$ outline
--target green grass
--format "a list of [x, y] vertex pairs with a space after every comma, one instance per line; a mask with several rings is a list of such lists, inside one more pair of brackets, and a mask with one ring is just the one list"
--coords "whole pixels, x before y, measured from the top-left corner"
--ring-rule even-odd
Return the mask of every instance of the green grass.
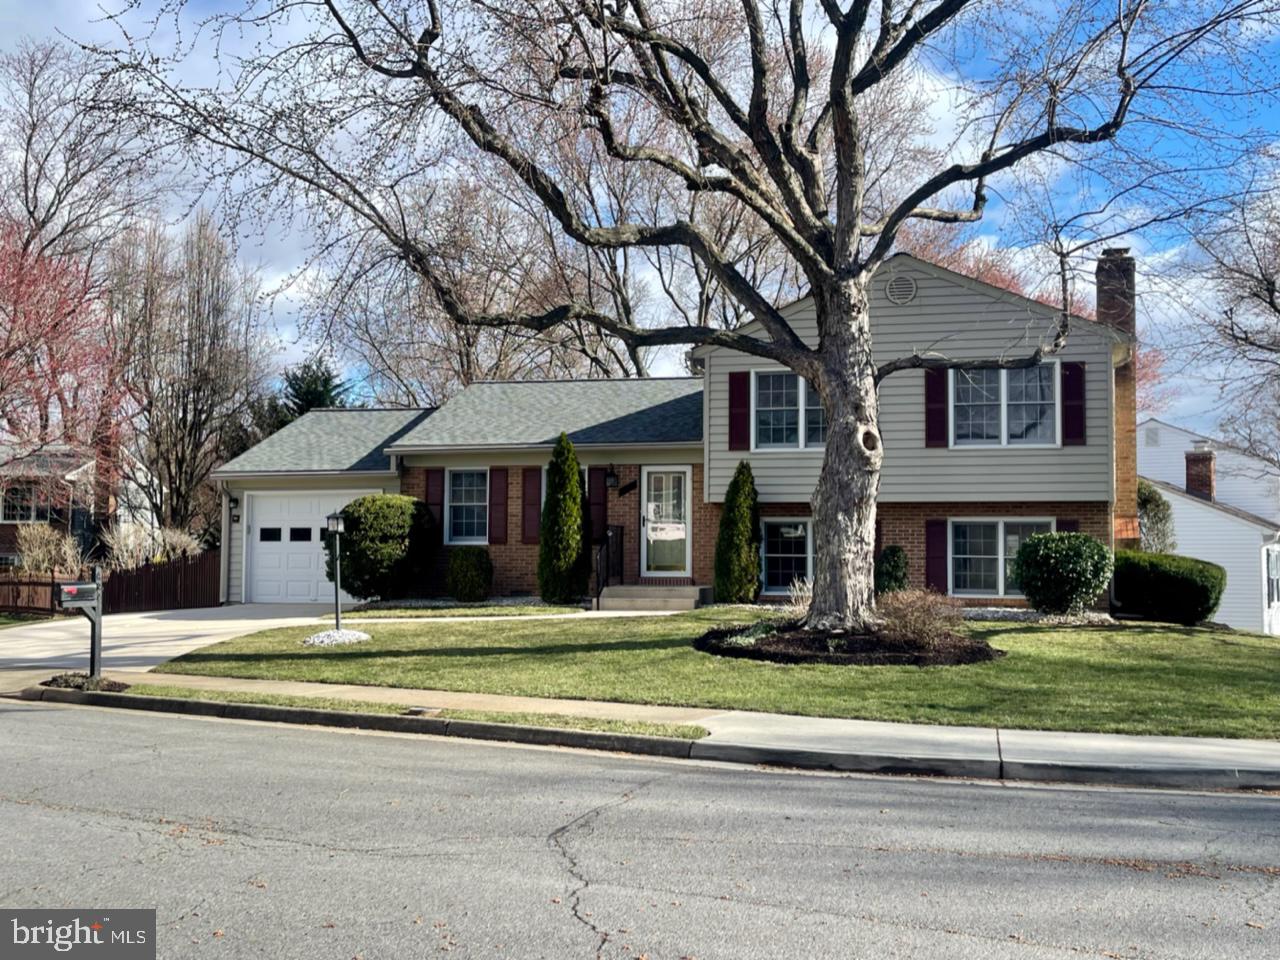
[[349, 611], [345, 615], [348, 619], [365, 618], [379, 619], [386, 618], [426, 618], [494, 616], [527, 616], [582, 613], [584, 608], [579, 606], [525, 605], [475, 605], [471, 606], [385, 608]]
[[[635, 734], [693, 740], [708, 736], [706, 728], [694, 725], [606, 719], [571, 715], [453, 709], [443, 709], [433, 715], [445, 719], [462, 720], [627, 734]], [[174, 685], [135, 684], [130, 686], [128, 692], [136, 695], [231, 702], [380, 714], [403, 714], [406, 706], [399, 704], [326, 697], [276, 694], [248, 691], [205, 690]]]
[[967, 628], [1009, 654], [996, 662], [944, 668], [788, 666], [716, 657], [696, 652], [689, 642], [713, 624], [757, 618], [761, 613], [749, 608], [711, 608], [668, 617], [478, 623], [369, 625], [372, 641], [343, 648], [306, 648], [300, 642], [313, 627], [275, 629], [203, 648], [157, 668], [165, 672], [343, 683], [735, 709], [925, 723], [1173, 735], [1280, 738], [1280, 641], [1255, 635], [1151, 624], [1085, 628], [1042, 627], [1011, 623], [970, 624]]

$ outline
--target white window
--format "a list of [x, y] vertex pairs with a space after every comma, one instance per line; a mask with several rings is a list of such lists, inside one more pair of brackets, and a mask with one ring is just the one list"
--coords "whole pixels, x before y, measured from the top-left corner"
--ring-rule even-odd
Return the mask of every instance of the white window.
[[794, 581], [812, 578], [812, 566], [811, 520], [802, 518], [780, 518], [762, 520], [762, 589], [765, 594], [787, 594]]
[[779, 373], [757, 372], [753, 380], [753, 405], [752, 416], [753, 450], [819, 448], [825, 445], [827, 429], [825, 414], [820, 398], [813, 386], [794, 373]]
[[37, 492], [33, 484], [15, 484], [4, 488], [2, 506], [0, 510], [0, 520], [6, 523], [20, 523], [43, 522], [49, 519], [48, 504]]
[[1055, 446], [1059, 443], [1060, 425], [1060, 364], [1056, 361], [1047, 361], [1035, 367], [1005, 370], [990, 368], [952, 371], [950, 382], [952, 446]]
[[1280, 605], [1280, 548], [1270, 548], [1266, 553], [1267, 595], [1269, 605]]
[[1052, 532], [1055, 524], [1052, 519], [980, 519], [951, 521], [949, 544], [949, 563], [950, 593], [959, 596], [1021, 596], [1012, 564], [1023, 542], [1033, 534]]
[[447, 471], [445, 514], [446, 518], [446, 542], [453, 544], [486, 544], [487, 539], [488, 473], [486, 469], [452, 470]]

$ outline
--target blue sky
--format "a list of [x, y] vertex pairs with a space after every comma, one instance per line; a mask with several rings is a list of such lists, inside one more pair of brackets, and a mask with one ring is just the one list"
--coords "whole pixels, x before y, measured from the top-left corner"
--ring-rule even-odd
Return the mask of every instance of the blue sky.
[[[120, 0], [59, 0], [0, 0], [0, 37], [13, 38], [24, 35], [39, 37], [62, 33], [77, 41], [117, 41], [118, 35], [111, 25], [103, 21], [103, 11], [125, 3]], [[246, 261], [258, 265], [269, 287], [299, 268], [306, 261], [307, 239], [291, 228], [267, 222], [241, 235], [241, 254]], [[1176, 240], [1172, 235], [1151, 235], [1132, 239], [1141, 263], [1143, 290], [1140, 321], [1155, 341], [1176, 323], [1175, 313], [1182, 308], [1169, 297], [1153, 289], [1158, 279], [1143, 268], [1163, 264]], [[1211, 430], [1218, 414], [1219, 397], [1215, 385], [1216, 370], [1180, 370], [1177, 356], [1171, 356], [1168, 366], [1178, 379], [1178, 397], [1164, 418], [1201, 430]], [[308, 346], [299, 342], [293, 319], [294, 305], [287, 295], [276, 302], [275, 318], [282, 364], [301, 358]], [[994, 243], [1008, 245], [1011, 231], [999, 194], [993, 200], [980, 231]], [[1274, 128], [1280, 141], [1280, 118], [1270, 104], [1271, 116], [1242, 116], [1234, 123], [1260, 123]], [[668, 362], [656, 364], [656, 372], [676, 372], [678, 350]], [[224, 5], [218, 0], [203, 0], [198, 9], [211, 10]], [[936, 111], [939, 124], [946, 125], [946, 106]], [[1276, 42], [1271, 43], [1272, 50], [1280, 57]], [[1170, 139], [1166, 149], [1177, 149]]]

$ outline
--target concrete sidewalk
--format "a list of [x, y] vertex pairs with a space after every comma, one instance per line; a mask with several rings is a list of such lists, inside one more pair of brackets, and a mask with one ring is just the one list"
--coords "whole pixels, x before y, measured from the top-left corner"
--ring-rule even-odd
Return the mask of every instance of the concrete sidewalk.
[[1155, 786], [1280, 788], [1280, 741], [1142, 736], [907, 724], [607, 702], [537, 698], [398, 688], [150, 673], [138, 670], [113, 670], [108, 675], [128, 683], [148, 683], [208, 690], [231, 690], [370, 701], [439, 709], [457, 709], [577, 715], [598, 718], [701, 725], [711, 734], [693, 743], [691, 758], [856, 771], [924, 774], [999, 779], [1093, 782]]

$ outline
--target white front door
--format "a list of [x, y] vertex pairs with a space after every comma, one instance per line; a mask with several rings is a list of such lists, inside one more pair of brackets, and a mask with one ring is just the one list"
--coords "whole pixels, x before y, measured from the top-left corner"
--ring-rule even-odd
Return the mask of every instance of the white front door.
[[691, 557], [690, 492], [691, 482], [691, 467], [642, 467], [641, 574], [650, 577], [684, 577], [690, 575]]
[[[324, 538], [327, 514], [339, 510], [365, 491], [339, 493], [254, 493], [248, 495], [248, 519], [245, 532], [246, 602], [273, 603], [332, 601], [334, 588], [326, 573]], [[341, 598], [345, 602], [353, 600], [344, 591]]]

